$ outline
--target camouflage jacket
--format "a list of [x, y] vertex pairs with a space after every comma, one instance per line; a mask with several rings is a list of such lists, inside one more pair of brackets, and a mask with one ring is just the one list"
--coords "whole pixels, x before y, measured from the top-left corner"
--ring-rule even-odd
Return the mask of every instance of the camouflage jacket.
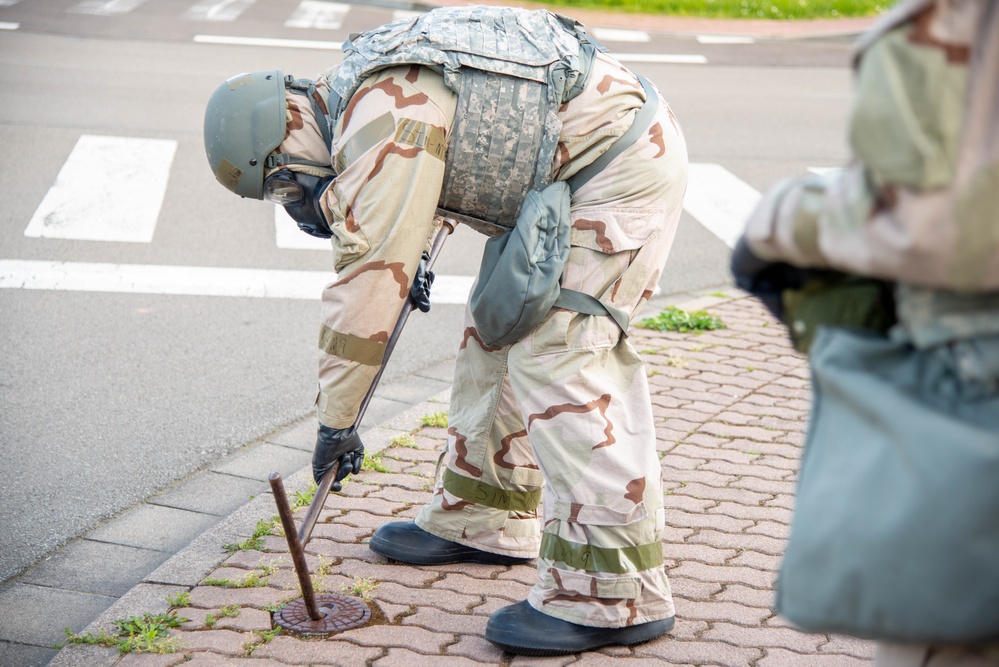
[[876, 277], [918, 288], [976, 294], [999, 292], [999, 2], [993, 0], [903, 0], [860, 41], [856, 52], [856, 95], [849, 122], [849, 144], [856, 158], [848, 167], [817, 177], [806, 177], [782, 182], [768, 192], [747, 223], [746, 239], [751, 249], [764, 259]]

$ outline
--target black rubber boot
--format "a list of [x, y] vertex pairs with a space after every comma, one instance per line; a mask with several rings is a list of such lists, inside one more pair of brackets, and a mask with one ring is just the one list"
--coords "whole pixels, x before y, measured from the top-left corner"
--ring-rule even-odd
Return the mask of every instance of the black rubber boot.
[[618, 628], [603, 628], [574, 624], [537, 611], [526, 600], [516, 604], [501, 608], [490, 616], [486, 627], [485, 638], [507, 652], [520, 655], [539, 656], [549, 656], [571, 654], [611, 645], [630, 645], [651, 640], [668, 632], [674, 627], [674, 618]]
[[393, 522], [382, 526], [376, 530], [369, 543], [371, 550], [390, 559], [412, 564], [431, 565], [465, 562], [487, 564], [510, 565], [521, 564], [532, 560], [483, 551], [441, 538], [424, 531], [413, 522]]

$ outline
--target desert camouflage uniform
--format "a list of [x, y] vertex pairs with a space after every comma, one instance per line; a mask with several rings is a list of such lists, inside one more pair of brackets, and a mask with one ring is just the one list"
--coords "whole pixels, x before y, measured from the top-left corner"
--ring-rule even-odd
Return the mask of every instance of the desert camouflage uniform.
[[[674, 611], [662, 556], [663, 497], [650, 398], [641, 359], [611, 319], [554, 309], [532, 333], [514, 345], [496, 349], [481, 343], [468, 312], [455, 370], [446, 458], [432, 499], [416, 522], [434, 535], [493, 552], [539, 559], [539, 582], [529, 597], [535, 607], [560, 618], [587, 625], [614, 627], [671, 617]], [[335, 129], [332, 159], [339, 174], [325, 199], [332, 225], [337, 281], [324, 290], [320, 373], [319, 420], [338, 429], [354, 423], [360, 400], [379, 367], [386, 342], [413, 279], [420, 256], [442, 222], [434, 216], [444, 176], [444, 151], [456, 108], [456, 96], [433, 70], [417, 66], [395, 66], [370, 76], [352, 96]], [[646, 134], [572, 196], [572, 248], [562, 284], [593, 295], [633, 315], [647, 301], [660, 277], [679, 219], [686, 182], [686, 148], [680, 128], [664, 101]], [[596, 59], [587, 87], [558, 111], [563, 124], [555, 161], [556, 179], [566, 179], [597, 158], [627, 129], [646, 96], [635, 76], [603, 54]], [[544, 497], [542, 534], [537, 508]]]
[[[951, 380], [984, 405], [999, 405], [999, 3], [994, 0], [909, 0], [897, 4], [857, 46], [857, 92], [849, 127], [850, 144], [857, 159], [843, 169], [822, 177], [808, 177], [785, 181], [768, 192], [748, 222], [745, 238], [755, 254], [764, 259], [876, 277], [895, 283], [899, 325], [890, 334], [897, 340], [923, 350], [932, 350], [952, 368]], [[876, 664], [880, 667], [964, 665], [976, 667], [999, 664], [999, 646], [964, 650], [959, 647], [900, 646], [880, 645]]]

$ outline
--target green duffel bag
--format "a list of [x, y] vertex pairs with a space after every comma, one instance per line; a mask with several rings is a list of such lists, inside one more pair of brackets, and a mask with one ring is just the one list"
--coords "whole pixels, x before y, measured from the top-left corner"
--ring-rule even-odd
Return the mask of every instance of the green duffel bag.
[[919, 349], [898, 338], [823, 326], [816, 336], [810, 352], [814, 391], [811, 421], [805, 444], [790, 535], [777, 581], [777, 612], [807, 632], [835, 633], [898, 642], [969, 644], [999, 640], [999, 337], [992, 335]]

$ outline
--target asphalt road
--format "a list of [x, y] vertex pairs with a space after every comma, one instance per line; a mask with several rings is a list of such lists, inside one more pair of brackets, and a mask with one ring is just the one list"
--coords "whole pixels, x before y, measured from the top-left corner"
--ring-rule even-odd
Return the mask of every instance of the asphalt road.
[[[266, 204], [234, 198], [215, 183], [204, 158], [201, 127], [205, 102], [218, 83], [239, 71], [278, 68], [310, 77], [341, 57], [335, 50], [195, 42], [196, 34], [335, 41], [393, 18], [392, 7], [353, 7], [339, 28], [288, 28], [284, 24], [299, 0], [269, 0], [228, 21], [189, 18], [195, 0], [157, 0], [118, 14], [79, 13], [80, 0], [49, 0], [43, 3], [0, 3], [0, 139], [6, 158], [0, 166], [0, 260], [310, 271], [331, 271], [329, 253], [318, 250], [290, 250], [275, 246], [273, 210]], [[6, 284], [0, 292], [0, 519], [5, 541], [0, 553], [0, 583], [12, 578], [63, 544], [207, 464], [312, 410], [319, 299], [255, 298], [56, 289], [23, 289]], [[784, 41], [742, 45], [701, 45], [692, 37], [653, 35], [648, 43], [611, 45], [616, 50], [649, 53], [704, 53], [707, 64], [634, 64], [664, 92], [684, 128], [692, 162], [718, 165], [755, 191], [811, 167], [835, 166], [847, 156], [842, 139], [849, 94], [846, 44], [838, 40]], [[177, 143], [152, 241], [140, 243], [27, 237], [26, 228], [82, 135], [170, 140]], [[728, 285], [728, 245], [685, 212], [661, 287], [663, 295]], [[387, 380], [452, 357], [460, 331], [462, 306], [438, 303], [428, 316], [413, 316], [387, 370]], [[482, 237], [461, 229], [446, 245], [436, 272], [451, 276], [474, 276]], [[109, 200], [128, 195], [129, 181], [124, 178], [119, 193], [111, 186]]]

